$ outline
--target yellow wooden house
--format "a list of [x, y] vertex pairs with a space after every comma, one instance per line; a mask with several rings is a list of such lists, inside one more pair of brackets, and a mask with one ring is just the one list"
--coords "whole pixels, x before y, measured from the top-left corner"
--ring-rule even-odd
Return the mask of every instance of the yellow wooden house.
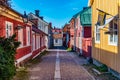
[[[89, 0], [88, 5], [91, 6], [92, 10], [92, 56], [94, 64], [97, 64], [98, 62], [106, 65], [109, 67], [109, 70], [115, 73], [117, 72], [117, 76], [120, 77], [120, 0]], [[98, 18], [99, 15], [97, 15], [101, 12], [105, 13], [106, 16], [103, 17], [105, 17], [104, 24], [102, 25], [98, 25], [98, 20], [101, 20], [100, 17]]]

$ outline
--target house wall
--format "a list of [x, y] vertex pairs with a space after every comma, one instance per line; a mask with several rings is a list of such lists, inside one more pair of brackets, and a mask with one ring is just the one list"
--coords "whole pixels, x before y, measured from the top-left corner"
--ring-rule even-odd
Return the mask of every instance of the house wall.
[[84, 36], [82, 37], [86, 38], [90, 38], [91, 36], [91, 26], [86, 27], [88, 26], [84, 26]]
[[[22, 18], [19, 14], [15, 13], [12, 11], [8, 9], [7, 11], [7, 8], [5, 12], [1, 12], [0, 17], [0, 25], [1, 23], [0, 29], [1, 27], [0, 32], [1, 32], [0, 35], [2, 37], [6, 37], [6, 21], [12, 23], [13, 27], [14, 28], [11, 28], [13, 32], [12, 34], [16, 33], [17, 37], [16, 35], [16, 40], [18, 40], [18, 36], [22, 36], [18, 34], [18, 30], [15, 28], [19, 25], [23, 27], [22, 29], [24, 30], [22, 30], [24, 35], [23, 36], [21, 39], [23, 39], [21, 41], [22, 45], [17, 49], [15, 57], [16, 59], [16, 64], [20, 64], [18, 63], [23, 62], [27, 59], [30, 58], [32, 54], [31, 53], [31, 24], [30, 23], [26, 24], [24, 24]], [[29, 34], [30, 32], [29, 37], [29, 45], [27, 45], [27, 39], [28, 41], [27, 37], [28, 37], [26, 28], [29, 28]], [[1, 7], [0, 9], [1, 11]]]
[[69, 44], [69, 48], [74, 48], [74, 35], [75, 37], [74, 32], [75, 34], [74, 30], [75, 24], [75, 19], [73, 17], [70, 21], [69, 29], [70, 27], [69, 32], [70, 36], [68, 37], [70, 37], [69, 41], [70, 39]]
[[32, 31], [32, 58], [34, 58], [38, 56], [42, 51], [46, 49], [46, 45], [44, 40], [42, 39], [44, 38], [41, 33], [38, 33], [34, 31]]
[[62, 39], [56, 39], [58, 40], [57, 43], [55, 38], [54, 40], [54, 46], [62, 46], [63, 44], [63, 43]]
[[[42, 19], [34, 14], [33, 13], [29, 13], [31, 14], [28, 14], [29, 19], [33, 20], [31, 19], [37, 19], [37, 25], [38, 29], [42, 31], [42, 32], [46, 34], [45, 36], [44, 34], [44, 39], [45, 41], [44, 42], [47, 49], [48, 47], [48, 34], [49, 30], [48, 32], [49, 24], [43, 19]], [[39, 16], [40, 16], [40, 15], [39, 14]], [[42, 39], [43, 41], [43, 38]], [[42, 44], [43, 44], [43, 43], [42, 42]]]
[[[94, 2], [89, 2], [93, 4], [89, 4], [92, 6], [92, 57], [97, 60], [103, 63], [104, 64], [105, 64], [112, 69], [120, 73], [120, 52], [118, 52], [119, 48], [118, 50], [118, 45], [114, 46], [115, 45], [109, 45], [109, 36], [108, 34], [104, 34], [105, 31], [108, 31], [108, 25], [106, 25], [106, 28], [104, 28], [100, 29], [100, 41], [99, 43], [95, 42], [95, 24], [97, 23], [98, 15], [98, 10], [96, 10], [97, 8], [106, 12], [114, 16], [118, 14], [118, 8], [119, 0], [89, 0]], [[112, 16], [107, 15], [107, 18], [109, 18]], [[119, 36], [120, 34], [120, 33], [118, 34]], [[120, 41], [119, 39], [118, 41], [119, 41]], [[120, 43], [120, 42], [119, 42], [117, 43]], [[119, 30], [120, 32], [120, 29]]]

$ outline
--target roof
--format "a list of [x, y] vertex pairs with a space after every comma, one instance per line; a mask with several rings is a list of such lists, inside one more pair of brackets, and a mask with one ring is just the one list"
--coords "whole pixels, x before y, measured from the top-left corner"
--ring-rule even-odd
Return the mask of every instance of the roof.
[[79, 15], [80, 19], [80, 22], [82, 26], [91, 26], [91, 7], [84, 7], [83, 10], [78, 12], [77, 14], [73, 15], [73, 18], [77, 18]]
[[91, 17], [92, 19], [91, 14], [91, 7], [86, 7], [85, 10], [84, 8], [80, 14], [80, 22], [82, 26], [91, 26]]
[[52, 29], [53, 34], [55, 32], [61, 33], [62, 31], [62, 29]]
[[32, 26], [32, 31], [36, 31], [35, 32], [43, 34], [49, 36], [47, 34], [42, 31], [38, 29], [34, 26]]
[[21, 16], [22, 18], [23, 16], [24, 15], [15, 10], [10, 7], [9, 7], [5, 5], [0, 5], [8, 9]]
[[82, 11], [79, 11], [77, 14], [73, 15], [73, 18], [75, 18], [79, 15], [80, 15]]
[[53, 38], [58, 39], [59, 39], [63, 38], [63, 34], [53, 34]]
[[42, 19], [34, 14], [34, 13], [31, 12], [27, 15], [33, 15], [37, 18], [49, 25], [49, 23], [43, 19]]

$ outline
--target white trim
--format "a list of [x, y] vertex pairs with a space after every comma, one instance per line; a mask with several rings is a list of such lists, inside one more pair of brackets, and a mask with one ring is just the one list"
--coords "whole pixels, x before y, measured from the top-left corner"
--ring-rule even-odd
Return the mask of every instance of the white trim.
[[[101, 26], [98, 27], [98, 29], [104, 28], [104, 27], [114, 19], [114, 17], [112, 17], [110, 18], [106, 20], [105, 19], [105, 24]], [[98, 26], [98, 25], [97, 24], [97, 26]]]
[[26, 55], [21, 58], [17, 59], [16, 62], [17, 60], [16, 64], [17, 64], [31, 56], [32, 56], [32, 53], [30, 53]]
[[36, 58], [38, 55], [44, 51], [46, 50], [44, 48], [43, 50], [33, 57], [32, 59]]
[[96, 43], [100, 44], [100, 39], [98, 42], [96, 39], [96, 26], [97, 28], [96, 24], [94, 30], [95, 28], [94, 32], [95, 42]]
[[[13, 23], [9, 21], [5, 21], [5, 37], [7, 38], [13, 35]], [[8, 31], [8, 36], [7, 34]], [[8, 27], [8, 28], [7, 29], [7, 27]]]
[[[117, 46], [118, 46], [118, 34], [117, 35], [117, 42], [114, 42], [115, 38], [115, 35], [113, 33], [113, 39], [112, 37], [113, 41], [111, 43], [110, 40], [110, 35], [108, 35], [108, 45]], [[117, 28], [117, 30], [115, 29], [114, 28], [115, 26], [114, 25], [115, 21], [113, 19], [113, 23], [112, 27], [113, 25], [113, 31], [116, 31], [118, 32], [118, 28]], [[119, 27], [118, 24], [117, 22], [117, 27], [118, 27]], [[110, 26], [109, 25], [109, 27], [110, 27]]]
[[108, 45], [114, 46], [118, 46], [118, 43], [119, 42], [115, 43], [110, 42], [110, 35], [108, 35]]
[[23, 46], [16, 48], [19, 49], [31, 46], [32, 45], [26, 45], [28, 46]]

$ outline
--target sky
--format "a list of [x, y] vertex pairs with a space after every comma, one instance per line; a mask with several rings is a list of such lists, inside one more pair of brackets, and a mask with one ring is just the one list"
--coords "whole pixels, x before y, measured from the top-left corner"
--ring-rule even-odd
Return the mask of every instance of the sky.
[[45, 21], [49, 23], [50, 22], [52, 22], [53, 27], [56, 26], [54, 27], [58, 27], [60, 28], [64, 26], [66, 24], [64, 23], [69, 23], [69, 22], [73, 15], [77, 13], [83, 9], [83, 7], [86, 7], [88, 3], [88, 0], [12, 0], [12, 8], [19, 12], [23, 14], [25, 10], [27, 14], [31, 12], [34, 13], [34, 10], [40, 10], [40, 16], [43, 16]]

